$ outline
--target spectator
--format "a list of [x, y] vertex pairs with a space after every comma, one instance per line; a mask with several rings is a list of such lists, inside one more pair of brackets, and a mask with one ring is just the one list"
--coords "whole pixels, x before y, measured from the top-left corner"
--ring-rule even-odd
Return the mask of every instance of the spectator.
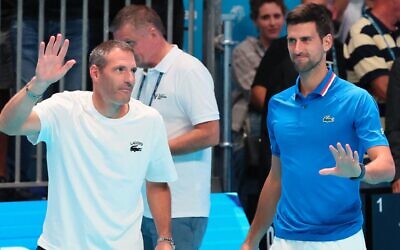
[[[258, 37], [248, 37], [234, 48], [232, 56], [233, 90], [232, 99], [233, 99], [232, 114], [232, 136], [234, 144], [233, 150], [232, 171], [232, 190], [237, 192], [243, 208], [249, 222], [254, 218], [255, 206], [258, 196], [255, 183], [258, 178], [257, 174], [259, 169], [263, 167], [260, 160], [263, 154], [260, 147], [260, 141], [261, 133], [260, 126], [262, 113], [250, 104], [250, 89], [257, 69], [262, 57], [269, 48], [274, 39], [279, 37], [282, 28], [284, 24], [284, 17], [286, 8], [282, 0], [250, 0], [250, 16], [254, 24], [258, 31]], [[259, 248], [264, 249], [267, 248], [263, 243]]]
[[[169, 145], [178, 175], [180, 180], [170, 184], [172, 199], [172, 230], [177, 250], [190, 250], [199, 248], [206, 229], [210, 207], [211, 177], [211, 147], [217, 144], [219, 140], [219, 114], [215, 97], [213, 80], [209, 72], [201, 62], [192, 56], [184, 52], [176, 46], [166, 41], [164, 26], [158, 14], [152, 9], [143, 5], [130, 5], [121, 9], [112, 22], [111, 30], [115, 39], [127, 42], [134, 49], [136, 61], [139, 68], [136, 74], [137, 81], [133, 91], [133, 97], [158, 110], [164, 119], [167, 129]], [[145, 203], [145, 212], [142, 225], [142, 232], [145, 240], [145, 249], [153, 249], [157, 242], [157, 232], [149, 209]]]
[[385, 133], [388, 139], [392, 154], [395, 162], [396, 170], [396, 174], [393, 182], [392, 183], [392, 189], [393, 193], [400, 193], [400, 113], [398, 109], [400, 106], [400, 58], [397, 58], [394, 62], [389, 75], [389, 80], [387, 94], [387, 101], [385, 125]]
[[10, 100], [0, 114], [0, 130], [11, 135], [26, 135], [32, 143], [43, 142], [47, 143], [49, 179], [49, 194], [46, 217], [44, 222], [43, 231], [38, 241], [38, 249], [143, 249], [143, 243], [140, 232], [140, 226], [143, 210], [141, 188], [146, 180], [148, 200], [157, 225], [160, 241], [156, 249], [173, 249], [170, 239], [170, 192], [166, 182], [175, 180], [176, 176], [171, 155], [168, 149], [167, 138], [161, 116], [154, 110], [131, 98], [131, 94], [135, 78], [134, 73], [136, 67], [132, 48], [125, 43], [114, 41], [104, 42], [93, 50], [89, 57], [90, 73], [93, 83], [93, 92], [85, 91], [76, 91], [59, 93], [35, 105], [47, 88], [66, 74], [76, 61], [72, 59], [63, 63], [68, 50], [69, 40], [62, 41], [62, 35], [50, 37], [47, 47], [43, 41], [39, 47], [38, 62], [33, 79]]
[[372, 8], [365, 11], [363, 17], [352, 26], [344, 46], [344, 55], [346, 59], [347, 73], [348, 80], [368, 90], [377, 100], [380, 104], [380, 115], [385, 116], [384, 105], [386, 100], [389, 72], [395, 58], [400, 57], [400, 30], [398, 24], [400, 20], [400, 0], [389, 1], [383, 0], [374, 0]]
[[[370, 183], [376, 183], [393, 180], [394, 166], [386, 138], [382, 132], [378, 111], [373, 98], [364, 90], [340, 78], [330, 69], [326, 67], [326, 54], [333, 44], [332, 23], [329, 11], [324, 6], [311, 3], [298, 6], [286, 16], [288, 51], [299, 75], [295, 85], [273, 96], [269, 102], [267, 122], [272, 152], [271, 169], [261, 193], [257, 211], [246, 239], [241, 250], [255, 250], [259, 241], [274, 218], [275, 237], [271, 250], [302, 249], [323, 249], [327, 250], [346, 249], [366, 249], [362, 228], [363, 221], [359, 191], [360, 180]], [[359, 156], [363, 156], [366, 151], [371, 158], [371, 162], [364, 166]]]

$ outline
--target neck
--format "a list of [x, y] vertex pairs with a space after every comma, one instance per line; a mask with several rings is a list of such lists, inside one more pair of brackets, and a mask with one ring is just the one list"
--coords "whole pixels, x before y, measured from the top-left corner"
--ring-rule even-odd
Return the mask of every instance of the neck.
[[93, 93], [92, 100], [95, 108], [99, 113], [105, 117], [112, 119], [117, 119], [122, 117], [129, 112], [129, 104], [117, 104], [109, 102], [107, 102], [94, 92]]
[[397, 21], [394, 14], [390, 14], [391, 12], [390, 7], [391, 9], [390, 5], [382, 4], [383, 5], [378, 5], [371, 10], [371, 13], [376, 17], [391, 31], [393, 31], [397, 29], [396, 25]]
[[271, 40], [260, 36], [260, 39], [259, 39], [265, 50], [268, 49], [271, 43]]
[[160, 44], [160, 51], [159, 49], [158, 53], [154, 54], [153, 64], [149, 66], [154, 67], [159, 64], [162, 60], [168, 53], [172, 48], [173, 46], [169, 43], [167, 41], [163, 40]]
[[300, 86], [301, 93], [305, 96], [306, 96], [314, 90], [322, 81], [326, 75], [328, 71], [328, 70], [325, 63], [324, 64], [320, 64], [311, 70], [307, 72], [303, 72], [299, 74], [301, 83]]

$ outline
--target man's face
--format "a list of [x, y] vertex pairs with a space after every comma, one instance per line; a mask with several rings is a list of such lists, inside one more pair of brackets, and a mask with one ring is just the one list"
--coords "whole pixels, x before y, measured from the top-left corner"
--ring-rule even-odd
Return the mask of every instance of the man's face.
[[150, 29], [150, 27], [145, 27], [137, 29], [131, 24], [128, 23], [123, 25], [117, 30], [113, 34], [114, 39], [126, 42], [131, 45], [134, 50], [134, 54], [136, 62], [138, 67], [147, 68], [156, 66], [150, 61], [154, 56], [156, 49], [152, 42], [151, 33], [146, 29]]
[[113, 105], [120, 105], [128, 103], [130, 99], [135, 79], [136, 64], [132, 53], [128, 51], [124, 51], [118, 48], [114, 48], [106, 57], [107, 62], [105, 66], [101, 69], [94, 65], [91, 66], [91, 76], [93, 80], [94, 89], [101, 97], [104, 103], [109, 103]]
[[325, 64], [325, 54], [330, 48], [332, 44], [330, 40], [331, 36], [328, 35], [321, 39], [317, 31], [315, 22], [308, 22], [292, 25], [288, 25], [287, 29], [288, 49], [291, 59], [296, 69], [300, 73], [304, 73], [310, 71], [322, 63]]

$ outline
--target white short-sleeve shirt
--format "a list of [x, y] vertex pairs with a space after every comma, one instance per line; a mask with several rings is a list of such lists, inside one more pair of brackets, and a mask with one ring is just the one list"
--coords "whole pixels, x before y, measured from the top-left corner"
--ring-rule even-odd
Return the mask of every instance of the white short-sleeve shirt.
[[103, 116], [94, 108], [92, 101], [92, 92], [82, 91], [76, 91], [56, 94], [34, 107], [34, 111], [38, 114], [41, 124], [40, 134], [28, 137], [35, 144], [41, 141], [46, 142], [49, 181], [48, 194], [48, 205], [43, 230], [38, 242], [41, 247], [48, 249], [143, 249], [140, 227], [143, 210], [143, 203], [140, 191], [145, 179], [158, 182], [174, 181], [177, 177], [168, 146], [165, 126], [159, 113], [131, 98], [129, 112], [120, 119], [110, 119]]

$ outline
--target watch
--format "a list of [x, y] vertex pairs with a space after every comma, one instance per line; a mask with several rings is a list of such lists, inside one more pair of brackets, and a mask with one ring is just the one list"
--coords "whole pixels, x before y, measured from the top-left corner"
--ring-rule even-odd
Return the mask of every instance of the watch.
[[365, 166], [363, 163], [359, 163], [359, 164], [361, 171], [359, 176], [355, 177], [350, 177], [351, 180], [358, 180], [362, 179], [365, 175], [366, 171]]
[[157, 240], [157, 244], [164, 241], [165, 242], [169, 243], [171, 245], [172, 249], [173, 250], [175, 250], [175, 244], [172, 237], [159, 237]]

